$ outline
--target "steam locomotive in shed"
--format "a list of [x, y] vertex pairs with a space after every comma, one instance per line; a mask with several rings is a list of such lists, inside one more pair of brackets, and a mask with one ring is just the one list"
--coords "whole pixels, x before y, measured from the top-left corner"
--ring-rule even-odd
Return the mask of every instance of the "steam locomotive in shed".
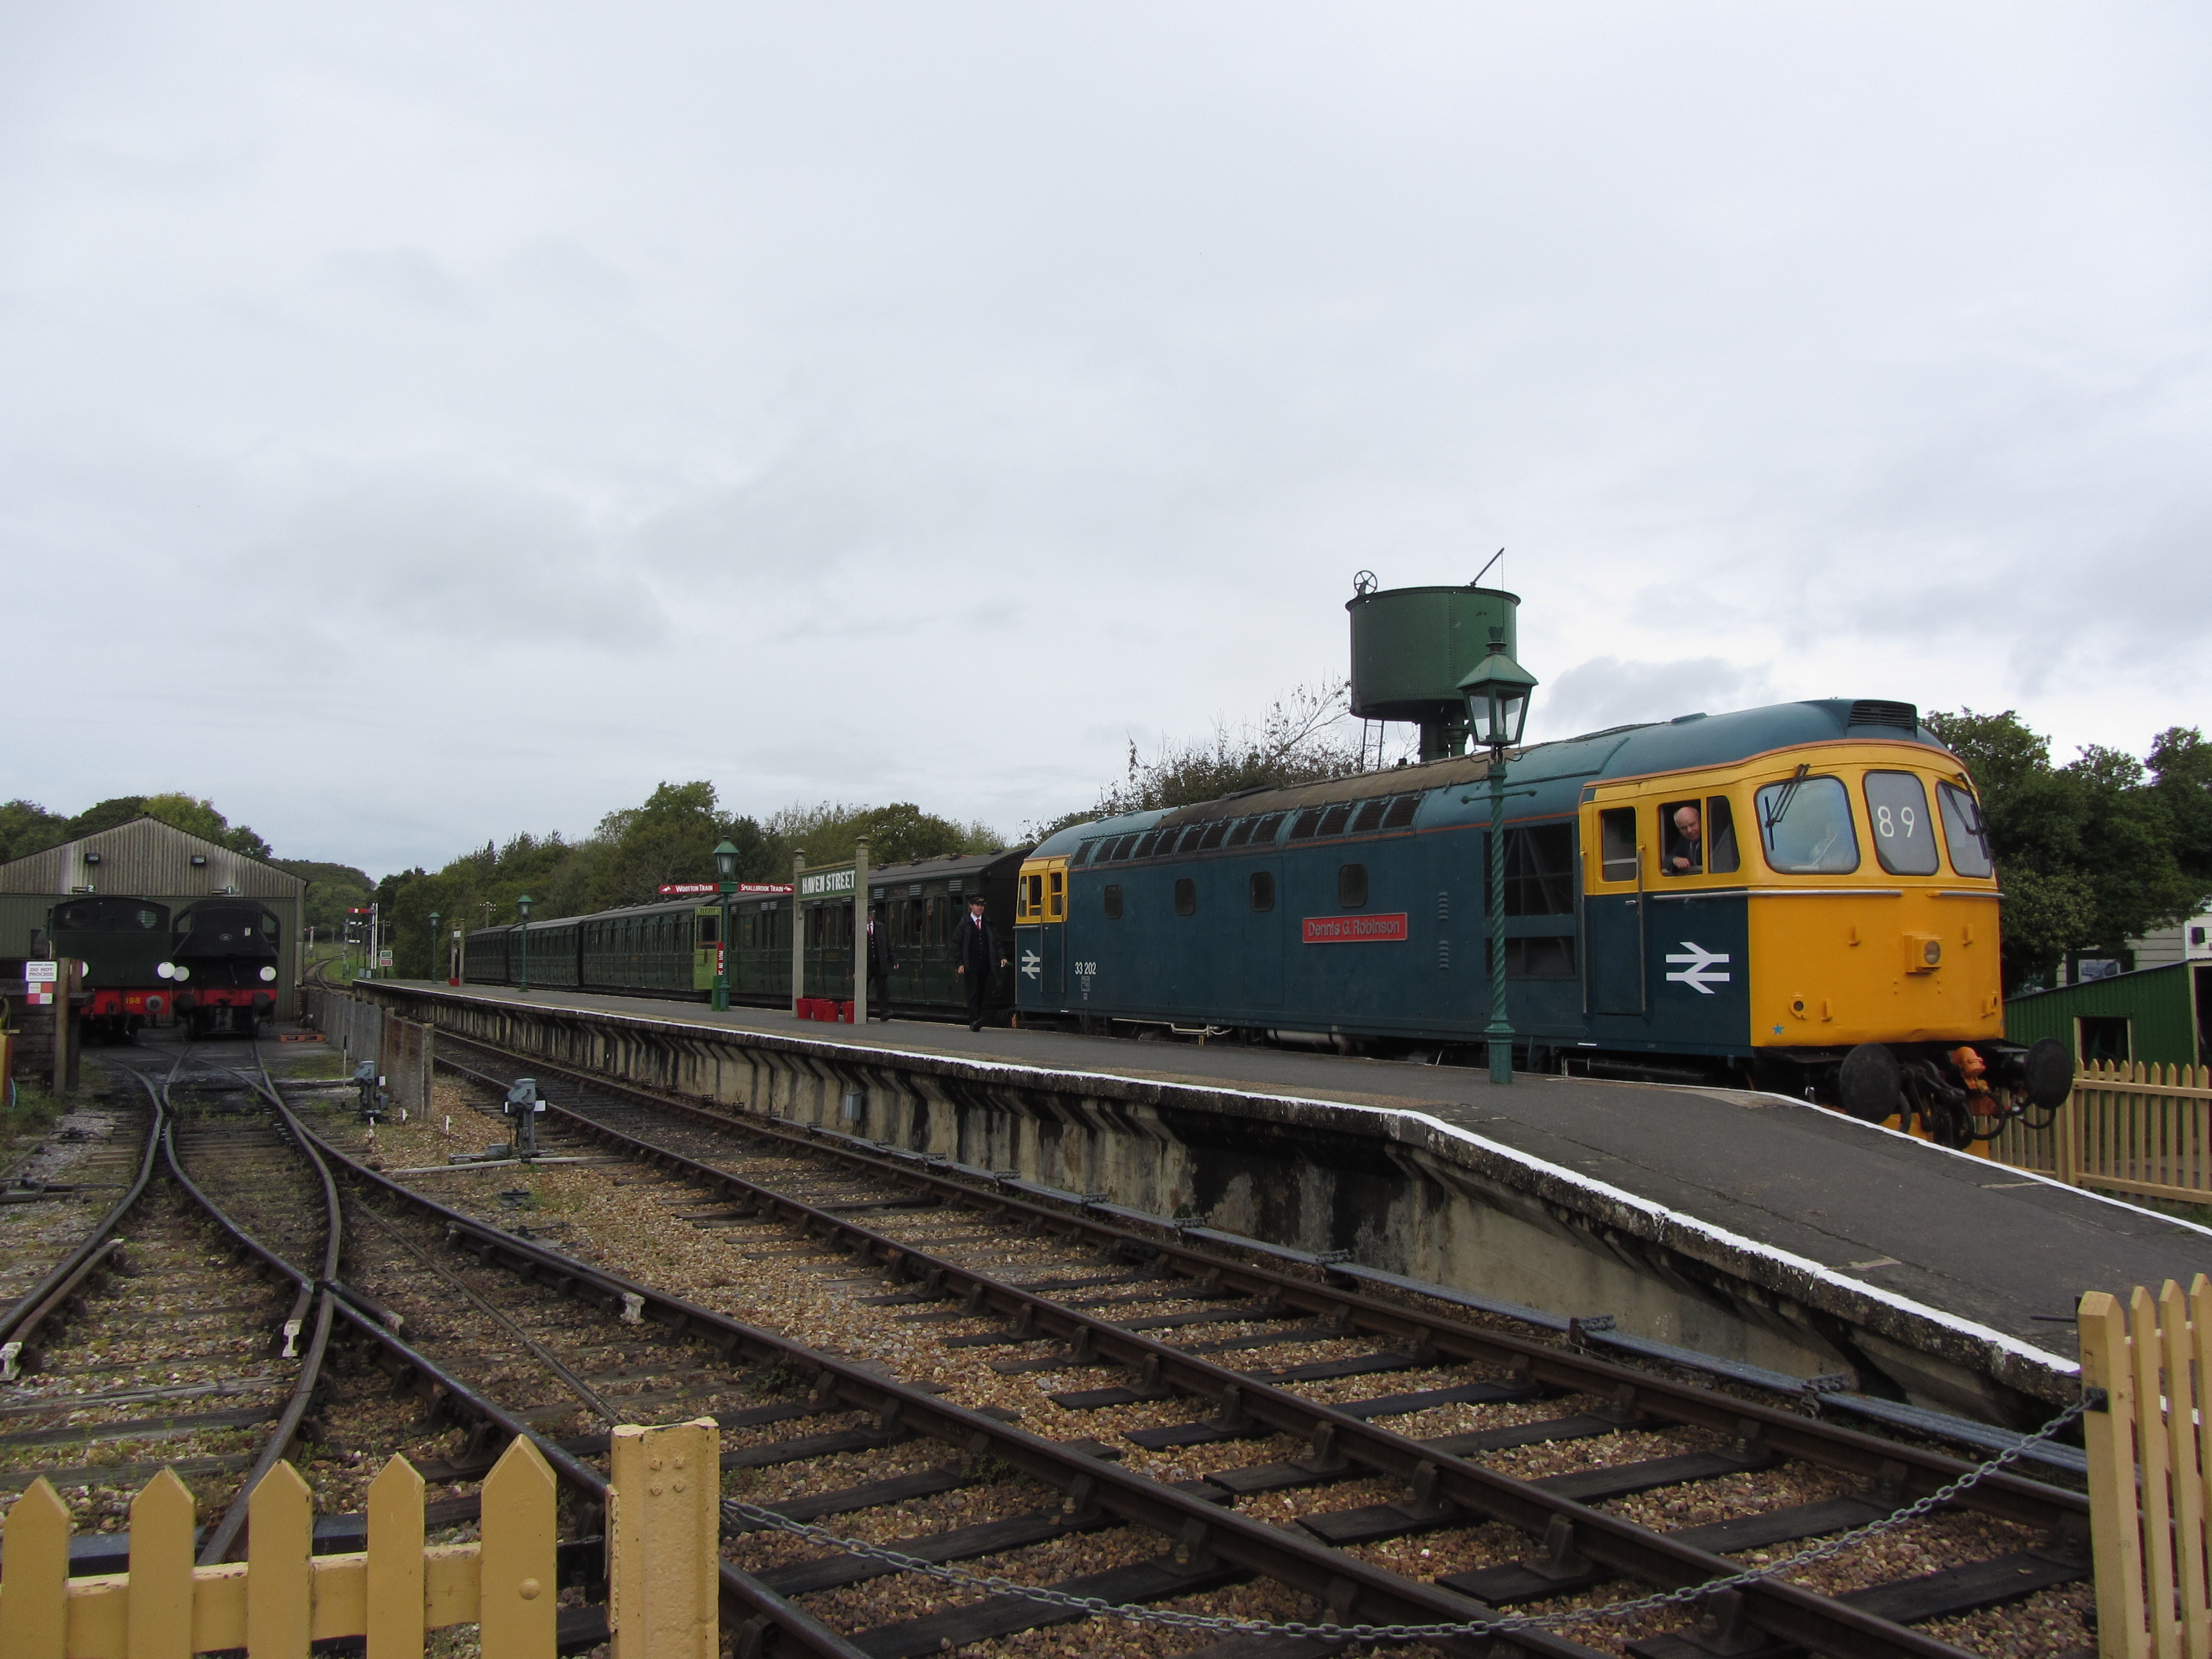
[[87, 1036], [122, 1041], [172, 1012], [190, 1036], [252, 1033], [276, 1008], [282, 924], [272, 909], [253, 899], [220, 895], [198, 901], [175, 915], [158, 901], [140, 897], [88, 894], [72, 896], [48, 911], [46, 935], [57, 957], [81, 960], [88, 1002], [81, 1017]]
[[[1833, 698], [1625, 726], [1504, 753], [1502, 905], [1505, 1002], [1516, 1066], [1562, 1073], [1733, 1085], [1785, 1092], [1963, 1146], [2064, 1097], [2073, 1064], [2060, 1045], [2006, 1042], [1999, 959], [2001, 890], [1972, 780], [1907, 702]], [[1316, 783], [1079, 823], [975, 870], [1015, 962], [1006, 1015], [1025, 1025], [1460, 1059], [1484, 1049], [1492, 1012], [1491, 759], [1463, 751], [1469, 730], [1462, 686], [1487, 652], [1511, 662], [1517, 595], [1478, 586], [1376, 590], [1363, 584], [1352, 600], [1353, 714], [1420, 726], [1421, 760]], [[532, 981], [704, 995], [718, 909], [665, 906], [665, 957], [574, 957], [578, 977]], [[788, 900], [742, 907], [731, 948], [732, 999], [783, 1005], [793, 996]], [[810, 978], [850, 974], [850, 888], [831, 903], [800, 904]], [[512, 928], [470, 935], [470, 979], [514, 982]], [[888, 871], [870, 873], [871, 903], [900, 905], [921, 889]], [[948, 986], [891, 1000], [901, 1012], [955, 1012]], [[905, 954], [915, 927], [902, 909], [884, 915]], [[565, 925], [621, 927], [639, 910]]]

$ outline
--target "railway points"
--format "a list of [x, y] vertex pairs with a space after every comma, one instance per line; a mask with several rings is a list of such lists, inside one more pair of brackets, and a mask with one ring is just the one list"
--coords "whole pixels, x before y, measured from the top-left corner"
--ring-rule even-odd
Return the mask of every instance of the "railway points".
[[1617, 1331], [1806, 1377], [1842, 1370], [1870, 1393], [2025, 1429], [2071, 1394], [2075, 1362], [2051, 1336], [2084, 1289], [2188, 1279], [2212, 1259], [2212, 1231], [1773, 1095], [1523, 1076], [1511, 1090], [1493, 1088], [1474, 1069], [1198, 1043], [1134, 1043], [1069, 1033], [903, 1024], [872, 1030], [797, 1020], [784, 1013], [579, 993], [385, 983], [362, 992], [396, 1018], [695, 1097], [809, 1118], [822, 1126], [1107, 1200], [1161, 1218], [1196, 1212], [1221, 1230], [1436, 1284], [1568, 1317], [1613, 1317]]

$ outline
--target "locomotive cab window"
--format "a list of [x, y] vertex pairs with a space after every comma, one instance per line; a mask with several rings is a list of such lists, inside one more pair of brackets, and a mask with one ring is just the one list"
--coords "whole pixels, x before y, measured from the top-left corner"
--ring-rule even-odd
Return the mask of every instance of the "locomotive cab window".
[[1769, 866], [1779, 873], [1841, 874], [1856, 871], [1860, 861], [1848, 794], [1843, 783], [1833, 776], [1808, 777], [1800, 775], [1758, 790], [1755, 808], [1762, 850]]
[[1697, 876], [1705, 872], [1705, 849], [1702, 801], [1694, 799], [1665, 802], [1658, 808], [1658, 828], [1662, 850], [1659, 865], [1661, 874], [1669, 877]]
[[1961, 877], [1985, 879], [1993, 874], [1994, 866], [1984, 823], [1977, 800], [1968, 791], [1952, 783], [1938, 781], [1937, 796], [1942, 817], [1944, 834], [1954, 870]]
[[1863, 779], [1863, 787], [1875, 850], [1883, 870], [1893, 874], [1932, 875], [1938, 870], [1938, 858], [1923, 787], [1918, 777], [1904, 772], [1869, 771]]
[[1255, 912], [1273, 911], [1275, 904], [1275, 878], [1270, 871], [1254, 872], [1249, 878], [1248, 895], [1249, 908]]
[[1600, 815], [1601, 879], [1608, 882], [1628, 882], [1637, 878], [1638, 859], [1635, 808], [1626, 807], [1601, 810]]
[[1065, 873], [1056, 870], [1048, 873], [1048, 902], [1047, 915], [1048, 920], [1058, 921], [1065, 919]]
[[1195, 915], [1197, 908], [1197, 891], [1194, 879], [1179, 878], [1175, 882], [1173, 892], [1175, 914], [1186, 918]]
[[1123, 915], [1123, 898], [1121, 887], [1116, 884], [1107, 884], [1103, 889], [1103, 906], [1105, 917], [1109, 920], [1118, 920]]
[[1733, 823], [1733, 812], [1729, 797], [1715, 796], [1707, 799], [1705, 823], [1709, 873], [1732, 873], [1739, 871], [1741, 860]]
[[1368, 902], [1369, 890], [1367, 868], [1363, 863], [1351, 863], [1340, 866], [1337, 878], [1337, 896], [1339, 908], [1350, 909], [1364, 907]]

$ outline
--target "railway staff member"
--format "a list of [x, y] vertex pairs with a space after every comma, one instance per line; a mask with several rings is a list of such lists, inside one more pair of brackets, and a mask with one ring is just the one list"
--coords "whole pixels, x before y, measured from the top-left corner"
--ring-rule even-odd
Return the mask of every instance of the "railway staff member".
[[962, 978], [965, 989], [968, 1017], [971, 1030], [980, 1031], [982, 1024], [984, 999], [994, 962], [1000, 970], [1007, 965], [986, 915], [984, 896], [980, 893], [970, 896], [969, 915], [956, 928], [955, 950], [956, 974]]
[[898, 965], [892, 955], [888, 929], [883, 925], [881, 906], [872, 908], [866, 925], [867, 938], [866, 957], [869, 986], [868, 1006], [871, 1018], [890, 1021], [889, 988], [890, 976]]
[[1675, 836], [1667, 863], [1668, 872], [1672, 874], [1700, 873], [1704, 868], [1703, 830], [1699, 811], [1696, 804], [1685, 804], [1675, 810], [1672, 817]]

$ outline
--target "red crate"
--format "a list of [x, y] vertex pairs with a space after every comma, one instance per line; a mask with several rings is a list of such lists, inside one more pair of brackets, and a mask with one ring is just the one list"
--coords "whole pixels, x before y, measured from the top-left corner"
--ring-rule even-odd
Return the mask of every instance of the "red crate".
[[836, 1012], [835, 1017], [839, 1023], [852, 1024], [854, 1020], [854, 1003], [850, 1000], [845, 1000], [833, 1005]]

